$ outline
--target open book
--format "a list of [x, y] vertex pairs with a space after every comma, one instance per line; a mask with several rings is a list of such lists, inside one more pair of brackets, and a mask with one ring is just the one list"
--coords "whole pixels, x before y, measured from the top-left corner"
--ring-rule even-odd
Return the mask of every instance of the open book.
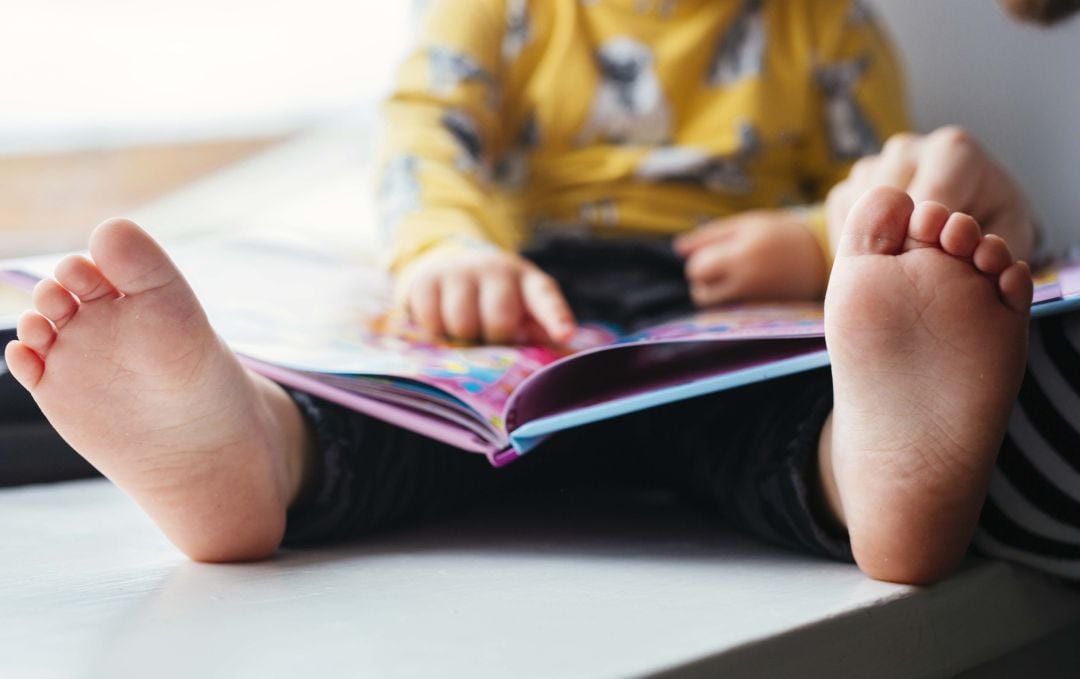
[[[205, 307], [216, 330], [251, 368], [281, 383], [470, 451], [484, 453], [497, 467], [509, 463], [557, 431], [688, 398], [828, 365], [821, 304], [746, 305], [701, 312], [630, 333], [609, 325], [585, 324], [567, 347], [457, 345], [427, 337], [394, 311], [387, 275], [332, 254], [294, 245], [257, 240], [204, 241], [172, 253]], [[1037, 282], [1035, 314], [1060, 313], [1080, 306], [1080, 269], [1080, 265], [1048, 271]], [[57, 256], [0, 262], [5, 281], [24, 288], [51, 272]]]

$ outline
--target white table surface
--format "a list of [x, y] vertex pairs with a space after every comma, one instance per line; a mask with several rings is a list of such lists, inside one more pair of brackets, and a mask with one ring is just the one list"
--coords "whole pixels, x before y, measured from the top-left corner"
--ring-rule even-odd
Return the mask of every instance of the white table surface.
[[679, 677], [731, 671], [743, 676], [917, 677], [950, 675], [1050, 631], [1080, 615], [1078, 595], [1005, 564], [978, 562], [944, 585], [923, 589], [870, 581], [852, 566], [781, 552], [734, 535], [659, 496], [536, 496], [338, 548], [286, 553], [262, 564], [198, 565], [181, 556], [129, 500], [104, 480], [0, 491], [0, 677], [309, 677], [625, 677], [675, 670]]

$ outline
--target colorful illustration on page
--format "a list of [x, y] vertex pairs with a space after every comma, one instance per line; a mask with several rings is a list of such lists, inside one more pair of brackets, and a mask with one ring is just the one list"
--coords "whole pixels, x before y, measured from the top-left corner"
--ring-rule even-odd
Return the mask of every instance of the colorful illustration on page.
[[397, 314], [388, 314], [368, 325], [369, 342], [386, 347], [389, 343], [408, 365], [393, 372], [398, 376], [411, 378], [440, 388], [460, 399], [482, 415], [484, 419], [496, 427], [503, 427], [502, 417], [506, 403], [513, 391], [527, 378], [541, 368], [568, 355], [616, 342], [617, 336], [601, 327], [583, 326], [566, 347], [481, 345], [449, 342], [433, 338]]
[[1036, 273], [1034, 277], [1034, 283], [1035, 287], [1034, 292], [1033, 302], [1037, 304], [1041, 302], [1049, 301], [1061, 298], [1063, 296], [1060, 278], [1060, 271], [1056, 266]]
[[498, 426], [509, 393], [534, 371], [569, 354], [613, 342], [618, 338], [611, 332], [599, 327], [584, 327], [566, 348], [467, 345], [434, 338], [408, 322], [393, 304], [391, 281], [384, 272], [345, 261], [334, 255], [286, 245], [257, 242], [235, 242], [182, 254], [183, 264], [218, 333], [238, 352], [259, 360], [298, 370], [345, 376], [383, 376], [411, 380], [439, 388], [478, 411], [486, 420]]
[[762, 338], [780, 338], [821, 337], [824, 332], [822, 304], [818, 302], [808, 303], [764, 304], [742, 305], [703, 311], [687, 317], [656, 326], [623, 338], [621, 343], [631, 343], [653, 341], [688, 341], [724, 339], [739, 340]]

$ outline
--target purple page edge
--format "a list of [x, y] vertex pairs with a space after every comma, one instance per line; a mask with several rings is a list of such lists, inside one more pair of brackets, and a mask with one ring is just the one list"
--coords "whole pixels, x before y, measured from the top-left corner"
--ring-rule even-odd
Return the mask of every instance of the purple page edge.
[[[542, 367], [523, 380], [508, 398], [503, 411], [503, 419], [508, 434], [514, 430], [518, 423], [512, 421], [512, 417], [521, 395], [529, 389], [531, 384], [537, 381], [541, 375], [566, 363], [570, 363], [596, 354], [643, 345], [659, 347], [666, 345], [712, 342], [747, 342], [748, 338], [735, 335], [707, 338], [696, 336], [629, 343], [617, 343], [595, 347], [566, 356]], [[824, 337], [823, 333], [778, 335], [754, 338], [754, 340], [810, 340]]]
[[[615, 350], [632, 351], [636, 349], [689, 344], [731, 344], [730, 353], [723, 362], [721, 368], [714, 370], [712, 366], [696, 370], [696, 377], [688, 378], [688, 383], [706, 377], [713, 377], [769, 365], [775, 362], [813, 353], [823, 347], [823, 335], [807, 335], [763, 337], [753, 341], [737, 337], [716, 337], [709, 339], [696, 339], [691, 337], [630, 344], [619, 344], [601, 347], [574, 355], [568, 358], [589, 357]], [[750, 342], [795, 342], [806, 343], [806, 347], [793, 352], [787, 344], [771, 350], [770, 354], [747, 361], [746, 354], [754, 353], [755, 349], [740, 350]], [[669, 388], [675, 385], [665, 385], [638, 386], [628, 385], [613, 394], [610, 400], [621, 400]], [[555, 368], [562, 370], [588, 370], [588, 361], [565, 360], [550, 364], [533, 375], [548, 374], [549, 370]], [[514, 409], [507, 408], [507, 425], [512, 413], [517, 418], [515, 410], [530, 390], [523, 384], [511, 396]], [[557, 410], [541, 416], [540, 420], [560, 413], [576, 410], [583, 406], [570, 406], [566, 411]], [[512, 432], [532, 419], [520, 423], [514, 422]], [[563, 401], [566, 399], [548, 397], [548, 401]]]
[[19, 271], [0, 269], [0, 282], [5, 282], [25, 291], [29, 291], [40, 280], [36, 277]]
[[1061, 270], [1059, 277], [1059, 282], [1061, 289], [1062, 297], [1066, 298], [1074, 296], [1080, 295], [1080, 265], [1076, 265]]
[[495, 446], [481, 441], [457, 427], [403, 408], [391, 405], [323, 383], [318, 380], [287, 368], [268, 364], [240, 355], [241, 362], [251, 369], [279, 383], [290, 386], [353, 410], [364, 413], [466, 451], [485, 454], [495, 465], [500, 450]]
[[1057, 300], [1062, 299], [1068, 296], [1061, 281], [1050, 285], [1042, 286], [1036, 289], [1034, 293], [1032, 303], [1036, 305], [1042, 302]]

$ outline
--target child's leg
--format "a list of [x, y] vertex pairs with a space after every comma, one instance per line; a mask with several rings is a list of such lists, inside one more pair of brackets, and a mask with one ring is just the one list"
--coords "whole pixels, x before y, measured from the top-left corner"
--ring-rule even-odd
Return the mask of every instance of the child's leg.
[[834, 411], [822, 437], [822, 473], [825, 490], [833, 489], [832, 507], [849, 531], [853, 553], [860, 566], [873, 577], [908, 582], [929, 582], [943, 577], [956, 566], [970, 542], [1005, 428], [1023, 376], [1032, 282], [1026, 266], [1014, 262], [1002, 240], [984, 236], [971, 218], [928, 203], [915, 208], [906, 195], [887, 188], [869, 192], [852, 210], [840, 242], [826, 301], [826, 334], [832, 360]]
[[284, 546], [318, 544], [355, 539], [373, 532], [418, 520], [442, 515], [485, 498], [501, 488], [520, 486], [520, 478], [512, 472], [524, 465], [516, 464], [509, 470], [495, 469], [483, 455], [467, 453], [416, 433], [302, 393], [289, 391], [313, 429], [317, 462], [303, 502], [289, 511]]
[[[764, 541], [798, 551], [849, 561], [853, 560], [846, 535], [824, 505], [817, 477], [817, 458], [822, 428], [832, 409], [831, 377], [828, 370], [818, 370], [755, 384], [638, 413], [611, 423], [611, 429], [625, 431], [632, 454], [642, 447], [652, 479], [670, 484], [688, 499], [702, 505], [705, 510], [717, 513], [728, 525]], [[619, 457], [636, 457], [620, 450]]]
[[986, 554], [1017, 561], [1062, 576], [1080, 579], [1080, 314], [1042, 319], [1032, 324], [1031, 345], [1027, 371], [990, 484], [988, 495], [974, 542], [975, 547]]
[[119, 220], [104, 223], [90, 238], [91, 261], [81, 257], [65, 259], [58, 267], [55, 278], [41, 282], [34, 293], [35, 311], [26, 313], [19, 323], [19, 340], [8, 345], [5, 355], [12, 374], [29, 390], [47, 417], [67, 442], [135, 500], [181, 550], [197, 560], [226, 561], [262, 558], [276, 550], [285, 529], [286, 508], [302, 493], [312, 442], [300, 411], [281, 387], [244, 369], [210, 327], [199, 303], [176, 267], [150, 237], [130, 222]]
[[559, 494], [549, 492], [575, 488], [655, 488], [657, 477], [642, 469], [633, 429], [608, 421], [564, 431], [544, 442], [539, 449], [503, 469], [494, 469], [483, 455], [471, 454], [387, 423], [299, 393], [291, 393], [314, 429], [319, 470], [303, 504], [290, 511], [284, 544], [288, 546], [354, 539], [372, 532], [446, 514], [475, 504], [503, 492], [544, 491], [550, 501], [558, 502]]

